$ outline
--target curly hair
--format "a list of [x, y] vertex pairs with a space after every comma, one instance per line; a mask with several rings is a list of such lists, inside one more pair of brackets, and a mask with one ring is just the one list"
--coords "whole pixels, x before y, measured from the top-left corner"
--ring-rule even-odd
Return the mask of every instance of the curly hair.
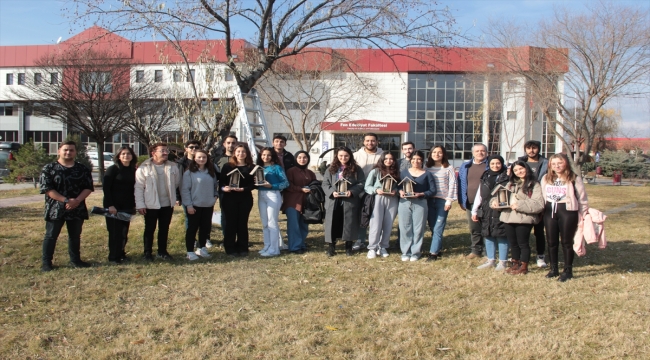
[[[377, 168], [380, 172], [382, 177], [386, 175], [390, 175], [398, 181], [400, 180], [400, 174], [398, 165], [394, 155], [389, 152], [384, 152], [373, 168]], [[390, 166], [386, 166], [384, 163], [387, 155], [393, 156], [393, 164]]]
[[348, 177], [356, 172], [357, 164], [353, 156], [352, 152], [349, 148], [344, 146], [341, 146], [336, 149], [334, 158], [332, 162], [329, 167], [331, 174], [336, 174], [339, 170], [342, 165], [338, 158], [338, 153], [341, 151], [345, 151], [349, 156], [349, 160], [345, 167], [343, 173], [343, 177]]
[[265, 151], [269, 151], [271, 155], [271, 163], [276, 164], [280, 163], [279, 162], [279, 161], [277, 153], [274, 148], [270, 147], [263, 147], [259, 152], [258, 157], [257, 155], [256, 165], [264, 167], [264, 162], [262, 159], [262, 153]]

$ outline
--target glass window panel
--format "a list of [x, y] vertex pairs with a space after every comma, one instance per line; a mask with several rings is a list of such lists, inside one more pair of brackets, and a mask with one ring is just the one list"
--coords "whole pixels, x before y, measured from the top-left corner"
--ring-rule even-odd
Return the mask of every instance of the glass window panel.
[[467, 112], [468, 111], [474, 111], [474, 104], [472, 103], [465, 103], [464, 106], [465, 104], [465, 109], [463, 109]]
[[453, 120], [454, 118], [455, 113], [452, 111], [449, 111], [445, 112], [445, 119], [449, 120]]
[[456, 121], [455, 124], [455, 133], [460, 134], [458, 133], [463, 133], [464, 125], [463, 121]]
[[481, 134], [483, 131], [483, 126], [482, 121], [475, 121], [474, 124], [474, 129], [473, 133], [477, 134], [475, 133]]
[[453, 90], [446, 90], [446, 102], [454, 102], [455, 100], [455, 91]]
[[462, 160], [463, 158], [463, 153], [461, 152], [454, 152], [454, 159], [458, 160]]
[[464, 111], [464, 103], [457, 103], [459, 102], [455, 103], [455, 110], [458, 111]]
[[453, 150], [453, 146], [451, 142], [452, 141], [448, 139], [446, 140], [450, 141], [444, 144], [445, 148], [448, 152]]
[[445, 132], [448, 133], [453, 133], [453, 121], [445, 121]]
[[436, 114], [436, 119], [444, 119], [445, 114], [444, 111], [437, 111]]
[[410, 121], [415, 119], [416, 117], [416, 111], [408, 111], [408, 120]]
[[442, 134], [437, 134], [436, 133], [435, 138], [436, 143], [440, 143], [440, 142], [444, 141], [444, 135]]
[[416, 110], [417, 106], [417, 103], [413, 101], [409, 101], [408, 104], [408, 110]]
[[473, 134], [465, 134], [464, 137], [464, 142], [470, 144], [470, 148], [464, 150], [471, 150], [471, 145], [473, 141]]
[[414, 101], [416, 101], [416, 89], [415, 91], [412, 87], [408, 92], [408, 100], [409, 102]]
[[435, 101], [435, 91], [437, 90], [432, 89], [430, 89], [426, 91], [427, 101]]
[[456, 141], [454, 143], [454, 150], [458, 150], [462, 151], [463, 149], [463, 147], [462, 136], [458, 135], [455, 136]]
[[474, 141], [472, 142], [477, 143], [483, 142], [482, 141], [482, 135], [480, 134], [474, 134]]
[[425, 119], [426, 113], [425, 111], [417, 111], [416, 116], [417, 119]]
[[464, 90], [456, 90], [456, 96], [455, 101], [458, 102], [463, 102], [465, 101], [464, 94]]
[[[471, 151], [472, 146], [473, 146], [472, 138], [471, 134], [470, 136], [466, 136], [466, 142], [464, 143], [463, 150], [467, 151]], [[468, 139], [470, 140], [467, 140]]]
[[425, 134], [415, 134], [415, 138], [414, 141], [416, 144], [416, 149], [419, 148], [423, 147], [424, 139]]
[[[454, 136], [451, 134], [446, 134], [445, 137], [445, 142], [451, 146], [452, 143], [453, 145], [454, 140]], [[450, 150], [451, 150], [451, 147], [447, 149]]]
[[425, 137], [426, 147], [427, 149], [432, 147], [435, 141], [435, 136], [432, 134], [427, 134]]
[[447, 102], [445, 106], [445, 110], [448, 111], [453, 111], [451, 112], [455, 111], [455, 104], [453, 103]]
[[482, 90], [478, 90], [476, 91], [475, 92], [475, 100], [474, 102], [478, 103], [482, 103], [483, 101], [483, 92]]
[[[50, 133], [47, 131], [43, 131], [42, 136], [42, 141], [47, 142], [51, 141], [50, 140], [50, 135], [49, 137]], [[49, 147], [48, 148], [49, 150]]]
[[455, 120], [463, 120], [464, 118], [464, 113], [462, 112], [456, 112], [455, 118], [457, 119]]
[[473, 131], [474, 125], [472, 121], [466, 121], [464, 125], [465, 129], [465, 133], [472, 133]]
[[426, 108], [426, 103], [424, 102], [418, 102], [417, 105], [417, 110], [425, 110]]
[[417, 120], [419, 121], [416, 121], [416, 132], [424, 132], [425, 130], [425, 121], [421, 120]]
[[419, 101], [426, 101], [426, 90], [422, 89], [420, 89], [416, 90], [417, 94], [416, 93], [417, 97], [416, 100]]
[[436, 121], [435, 124], [435, 128], [437, 133], [444, 133], [444, 121]]
[[436, 101], [439, 102], [444, 102], [445, 100], [445, 90], [436, 90]]
[[436, 105], [434, 101], [430, 101], [426, 103], [426, 110], [433, 111], [435, 110], [435, 105]]
[[427, 122], [426, 120], [426, 132], [429, 133], [434, 133], [435, 131], [435, 121], [428, 120]]
[[37, 131], [35, 132], [34, 133], [34, 142], [41, 142], [42, 140], [42, 132], [38, 131]]
[[463, 153], [464, 157], [464, 159], [467, 159], [468, 160], [472, 158], [472, 154], [471, 151], [469, 152], [465, 152]]
[[437, 102], [436, 105], [436, 110], [439, 111], [443, 110], [444, 112], [445, 106], [444, 102]]

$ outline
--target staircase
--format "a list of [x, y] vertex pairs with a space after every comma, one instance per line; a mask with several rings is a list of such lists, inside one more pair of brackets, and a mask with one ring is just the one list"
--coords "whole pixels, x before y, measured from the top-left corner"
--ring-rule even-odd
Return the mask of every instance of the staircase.
[[257, 159], [259, 148], [271, 146], [268, 130], [264, 116], [260, 100], [256, 90], [252, 89], [248, 94], [243, 94], [236, 90], [235, 99], [239, 112], [231, 130], [234, 132], [239, 140], [247, 143], [254, 161]]

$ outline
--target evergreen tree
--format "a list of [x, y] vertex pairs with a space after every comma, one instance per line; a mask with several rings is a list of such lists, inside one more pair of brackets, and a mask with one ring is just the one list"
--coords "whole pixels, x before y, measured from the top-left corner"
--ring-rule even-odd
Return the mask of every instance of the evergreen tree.
[[6, 178], [9, 182], [14, 184], [27, 178], [33, 181], [34, 188], [37, 188], [37, 182], [44, 166], [56, 159], [52, 156], [48, 155], [44, 149], [39, 145], [36, 147], [31, 139], [28, 143], [25, 143], [15, 155], [15, 161], [10, 161], [6, 164], [11, 171], [10, 175]]

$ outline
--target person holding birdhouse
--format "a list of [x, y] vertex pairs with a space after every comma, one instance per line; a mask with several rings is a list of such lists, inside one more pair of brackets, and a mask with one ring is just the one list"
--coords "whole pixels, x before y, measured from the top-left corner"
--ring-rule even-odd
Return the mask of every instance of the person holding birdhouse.
[[435, 180], [431, 174], [423, 168], [425, 158], [424, 154], [421, 150], [416, 150], [411, 157], [411, 168], [403, 170], [400, 174], [401, 181], [398, 186], [400, 197], [398, 209], [400, 234], [400, 246], [402, 254], [401, 261], [416, 261], [420, 258], [422, 245], [428, 213], [428, 209], [427, 198], [432, 197], [436, 192]]
[[336, 241], [339, 237], [345, 242], [346, 254], [350, 257], [353, 253], [353, 241], [357, 239], [359, 228], [359, 216], [362, 204], [360, 195], [364, 192], [365, 176], [362, 168], [356, 164], [352, 151], [348, 148], [343, 146], [336, 149], [336, 154], [323, 180], [322, 187], [326, 197], [325, 206], [326, 210], [325, 225], [325, 241], [328, 245], [327, 256], [334, 256]]
[[227, 255], [234, 256], [247, 256], [249, 252], [248, 248], [249, 236], [248, 226], [250, 211], [252, 210], [253, 202], [252, 191], [254, 187], [254, 178], [250, 173], [253, 168], [253, 162], [252, 157], [247, 145], [241, 143], [236, 145], [233, 154], [228, 163], [223, 165], [219, 181], [220, 189], [223, 193], [223, 198], [222, 209], [227, 209], [227, 211], [223, 211], [228, 226], [224, 229], [224, 248]]
[[507, 207], [501, 207], [498, 193], [490, 199], [490, 207], [501, 211], [500, 219], [505, 225], [506, 236], [510, 244], [512, 261], [513, 265], [505, 272], [512, 275], [527, 274], [531, 251], [529, 241], [529, 237], [534, 224], [540, 221], [540, 214], [544, 208], [544, 201], [540, 184], [538, 183], [534, 174], [526, 162], [518, 160], [512, 164], [508, 182], [505, 187], [510, 193]]
[[370, 259], [376, 258], [377, 256], [388, 257], [389, 240], [393, 223], [397, 214], [397, 210], [399, 202], [397, 195], [397, 185], [400, 179], [397, 161], [391, 153], [385, 152], [380, 157], [374, 168], [370, 171], [365, 183], [365, 192], [370, 196], [375, 196], [374, 208], [368, 225], [369, 229], [369, 240], [367, 257]]
[[279, 217], [280, 210], [283, 200], [281, 191], [289, 187], [289, 183], [283, 169], [278, 163], [279, 162], [277, 153], [270, 147], [266, 147], [261, 150], [256, 165], [256, 169], [261, 168], [261, 173], [255, 175], [258, 192], [258, 206], [263, 229], [264, 248], [260, 251], [260, 255], [264, 257], [272, 257], [280, 255], [280, 242], [277, 240], [280, 238]]

